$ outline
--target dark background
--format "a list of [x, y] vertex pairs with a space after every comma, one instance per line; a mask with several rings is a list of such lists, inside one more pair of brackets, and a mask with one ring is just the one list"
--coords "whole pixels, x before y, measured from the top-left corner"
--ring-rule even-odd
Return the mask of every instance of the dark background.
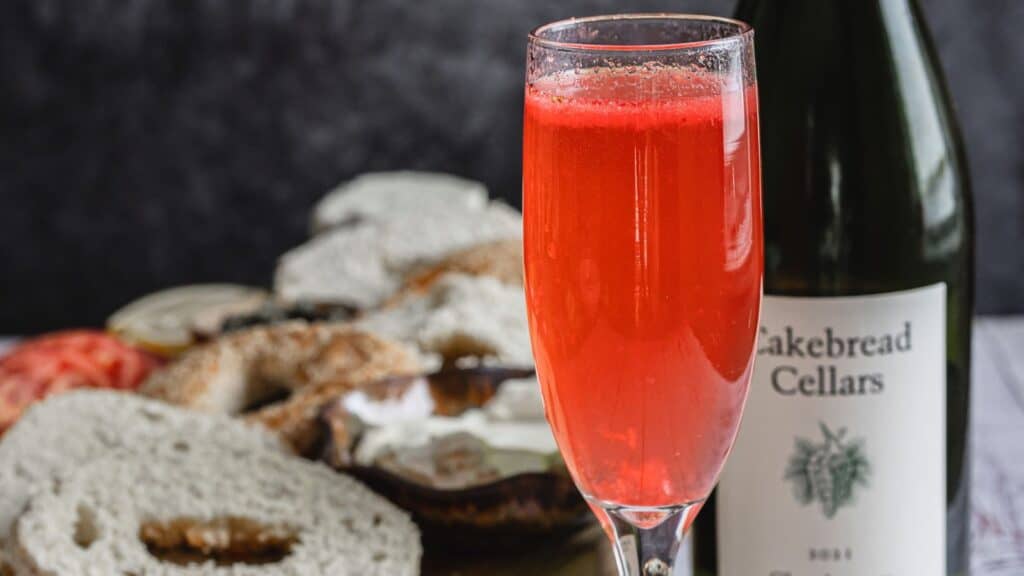
[[[277, 255], [306, 239], [309, 206], [333, 185], [362, 171], [407, 168], [447, 171], [483, 180], [495, 194], [518, 204], [521, 106], [525, 34], [531, 27], [553, 19], [583, 14], [655, 10], [731, 13], [732, 0], [428, 0], [2, 0], [0, 12], [0, 335], [101, 322], [111, 310], [137, 296], [170, 285], [206, 280], [269, 284]], [[972, 166], [978, 221], [978, 309], [987, 313], [1024, 312], [1024, 73], [1024, 0], [923, 0], [960, 113]]]

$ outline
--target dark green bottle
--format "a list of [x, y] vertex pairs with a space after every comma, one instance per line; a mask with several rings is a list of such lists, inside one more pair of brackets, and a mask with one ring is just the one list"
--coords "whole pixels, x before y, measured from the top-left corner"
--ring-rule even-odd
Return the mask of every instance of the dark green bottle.
[[920, 8], [914, 0], [741, 0], [737, 17], [755, 26], [761, 113], [766, 275], [758, 358], [743, 427], [716, 493], [699, 517], [694, 531], [696, 572], [700, 576], [942, 576], [967, 574], [968, 487], [967, 440], [973, 288], [973, 229], [971, 199], [960, 135]]

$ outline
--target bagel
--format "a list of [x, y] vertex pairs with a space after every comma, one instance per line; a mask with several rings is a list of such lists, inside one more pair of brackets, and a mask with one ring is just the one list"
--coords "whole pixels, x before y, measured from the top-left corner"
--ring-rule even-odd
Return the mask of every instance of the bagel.
[[446, 364], [451, 365], [466, 358], [512, 367], [532, 367], [533, 361], [530, 344], [524, 291], [521, 286], [509, 285], [489, 276], [473, 276], [457, 273], [444, 273], [423, 293], [412, 292], [389, 307], [366, 314], [356, 322], [357, 326], [374, 333], [416, 346], [426, 356], [433, 358], [436, 366], [438, 357]]
[[419, 270], [408, 277], [398, 299], [410, 293], [421, 293], [426, 291], [440, 280], [445, 274], [456, 273], [477, 277], [481, 276], [492, 277], [506, 284], [523, 286], [523, 251], [522, 242], [517, 240], [500, 240], [474, 246], [455, 253], [435, 264]]
[[113, 574], [164, 576], [408, 576], [418, 575], [421, 550], [418, 531], [407, 515], [354, 480], [314, 463], [261, 450], [237, 451], [228, 459], [221, 452], [197, 446], [184, 452], [164, 451], [142, 457], [116, 453], [75, 470], [34, 498], [16, 524], [12, 553], [21, 572], [35, 576], [105, 576]]
[[[92, 390], [77, 390], [56, 395], [32, 407], [4, 437], [0, 447], [0, 554], [16, 519], [35, 492], [50, 485], [54, 478], [113, 451], [146, 454], [165, 447], [202, 445], [234, 450], [285, 451], [278, 439], [264, 430], [224, 417], [201, 415], [123, 392]], [[5, 572], [0, 561], [0, 575]]]
[[205, 412], [232, 414], [249, 413], [252, 421], [266, 426], [277, 432], [301, 454], [307, 450], [315, 436], [317, 411], [321, 400], [363, 384], [389, 376], [419, 374], [422, 368], [415, 350], [344, 324], [289, 322], [282, 324], [256, 327], [227, 334], [207, 344], [188, 351], [176, 361], [151, 375], [140, 388], [142, 394], [176, 405]]
[[371, 310], [385, 303], [399, 290], [406, 275], [416, 268], [438, 262], [453, 253], [479, 244], [499, 240], [517, 240], [521, 238], [522, 218], [518, 211], [500, 202], [491, 202], [483, 210], [471, 211], [450, 207], [444, 210], [424, 211], [401, 210], [381, 220], [367, 220], [357, 224], [332, 229], [281, 255], [275, 274], [275, 293], [286, 302], [304, 301], [323, 304], [341, 304], [360, 310]]
[[314, 234], [340, 226], [350, 225], [362, 221], [380, 221], [393, 217], [397, 211], [416, 214], [455, 210], [470, 212], [482, 212], [488, 204], [488, 191], [482, 183], [447, 174], [415, 171], [366, 173], [341, 184], [322, 198], [314, 207], [311, 226]]

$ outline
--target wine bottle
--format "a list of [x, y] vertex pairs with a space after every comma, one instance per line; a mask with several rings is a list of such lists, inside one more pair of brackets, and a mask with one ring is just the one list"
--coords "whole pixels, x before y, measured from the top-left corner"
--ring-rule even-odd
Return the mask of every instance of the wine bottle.
[[971, 199], [959, 132], [922, 14], [916, 0], [741, 0], [737, 17], [754, 25], [761, 111], [766, 273], [757, 362], [743, 425], [715, 495], [699, 518], [695, 533], [696, 574], [703, 576], [943, 576], [967, 574], [967, 430], [973, 290], [973, 229]]

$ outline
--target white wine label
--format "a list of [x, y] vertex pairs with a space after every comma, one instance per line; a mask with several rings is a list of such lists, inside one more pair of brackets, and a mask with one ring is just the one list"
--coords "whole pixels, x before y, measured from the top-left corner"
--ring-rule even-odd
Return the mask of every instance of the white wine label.
[[738, 439], [718, 488], [718, 531], [720, 576], [945, 576], [946, 438], [946, 285], [942, 283], [918, 289], [879, 295], [832, 298], [765, 297], [757, 355], [749, 400]]

